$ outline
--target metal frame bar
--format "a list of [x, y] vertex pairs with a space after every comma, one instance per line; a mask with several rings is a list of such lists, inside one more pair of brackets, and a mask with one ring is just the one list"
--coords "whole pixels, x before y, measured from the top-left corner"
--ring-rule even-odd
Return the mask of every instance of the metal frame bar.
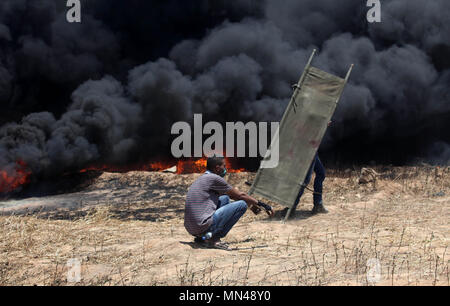
[[336, 101], [336, 105], [338, 103], [344, 89], [346, 84], [347, 84], [349, 78], [354, 66], [354, 64], [351, 64], [351, 65], [348, 71], [344, 80], [344, 83], [342, 87], [338, 97]]
[[[307, 73], [310, 67], [317, 50], [315, 49], [314, 49], [307, 63], [296, 87], [293, 95], [287, 109], [290, 110], [291, 103], [295, 103], [295, 99], [302, 86]], [[285, 218], [283, 222], [284, 223], [287, 221], [293, 209], [293, 205], [290, 206], [286, 214]], [[283, 120], [288, 113], [288, 110], [284, 115], [282, 121], [283, 123]], [[281, 129], [281, 124], [280, 127]]]

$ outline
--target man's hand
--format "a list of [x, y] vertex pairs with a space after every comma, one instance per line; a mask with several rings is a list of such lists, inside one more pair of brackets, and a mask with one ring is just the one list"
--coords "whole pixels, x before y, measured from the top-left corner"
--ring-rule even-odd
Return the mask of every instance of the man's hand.
[[250, 208], [251, 211], [256, 215], [258, 215], [261, 211], [261, 210], [258, 206], [252, 205]]
[[274, 213], [272, 207], [264, 203], [260, 202], [254, 198], [250, 196], [245, 193], [241, 192], [235, 188], [233, 188], [226, 194], [231, 198], [234, 200], [244, 200], [247, 204], [249, 209], [256, 215], [260, 213], [261, 211], [261, 207], [264, 208], [264, 209], [269, 216], [272, 217]]
[[272, 217], [274, 214], [273, 208], [269, 205], [260, 201], [258, 201], [258, 206], [264, 208], [264, 209], [269, 216], [270, 217]]

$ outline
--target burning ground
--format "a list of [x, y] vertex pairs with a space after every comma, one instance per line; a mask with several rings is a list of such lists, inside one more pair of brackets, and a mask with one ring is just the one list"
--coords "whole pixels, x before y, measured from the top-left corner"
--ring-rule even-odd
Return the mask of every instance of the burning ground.
[[[184, 197], [189, 186], [200, 174], [182, 174], [135, 171], [120, 173], [89, 171], [70, 177], [60, 179], [59, 186], [46, 196], [2, 202], [0, 253], [0, 285], [67, 285], [67, 259], [76, 258], [82, 260], [81, 285], [346, 285], [366, 285], [367, 260], [374, 257], [380, 260], [382, 277], [379, 285], [449, 285], [449, 258], [447, 252], [450, 234], [448, 222], [450, 214], [450, 167], [376, 167], [377, 181], [359, 185], [361, 169], [329, 170], [324, 184], [324, 200], [331, 213], [325, 215], [311, 216], [312, 196], [310, 192], [305, 193], [294, 218], [285, 224], [281, 223], [281, 206], [273, 203], [276, 213], [272, 220], [263, 214], [256, 216], [248, 211], [225, 239], [235, 250], [230, 252], [197, 248], [183, 226]], [[229, 174], [226, 178], [231, 184], [244, 191], [250, 188], [244, 182], [253, 180], [255, 173], [242, 172]]]

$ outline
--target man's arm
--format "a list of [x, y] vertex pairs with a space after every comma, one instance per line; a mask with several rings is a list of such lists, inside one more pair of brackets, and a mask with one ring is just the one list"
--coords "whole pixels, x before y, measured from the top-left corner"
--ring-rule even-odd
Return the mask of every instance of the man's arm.
[[241, 192], [235, 188], [233, 187], [227, 194], [231, 199], [236, 200], [244, 200], [247, 204], [249, 207], [254, 206], [256, 206], [258, 202], [259, 201], [250, 196], [243, 192]]

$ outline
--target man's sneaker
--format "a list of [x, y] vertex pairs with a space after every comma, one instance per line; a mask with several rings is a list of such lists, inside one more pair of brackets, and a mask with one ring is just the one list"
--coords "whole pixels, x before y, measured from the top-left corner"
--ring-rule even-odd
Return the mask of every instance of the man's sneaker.
[[323, 204], [317, 204], [319, 205], [314, 205], [314, 207], [311, 212], [313, 215], [318, 214], [320, 213], [325, 214], [329, 212], [324, 206]]

